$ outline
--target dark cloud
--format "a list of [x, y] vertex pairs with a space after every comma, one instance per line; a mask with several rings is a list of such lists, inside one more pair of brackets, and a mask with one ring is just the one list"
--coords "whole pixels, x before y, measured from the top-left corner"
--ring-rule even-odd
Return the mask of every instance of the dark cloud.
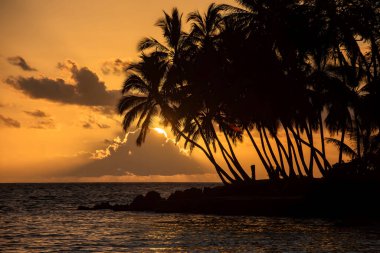
[[110, 128], [110, 126], [106, 124], [96, 122], [96, 120], [94, 120], [91, 116], [88, 121], [83, 123], [82, 126], [83, 128], [88, 129], [93, 129], [95, 127], [102, 128], [100, 129], [105, 129]]
[[87, 129], [91, 129], [92, 127], [92, 125], [88, 122], [87, 122], [83, 124], [82, 127]]
[[111, 127], [110, 126], [106, 124], [103, 124], [97, 123], [97, 126], [102, 129], [106, 129]]
[[39, 118], [45, 118], [49, 116], [44, 112], [40, 110], [36, 110], [34, 111], [25, 111], [23, 112], [31, 116]]
[[7, 58], [8, 63], [13, 64], [11, 65], [19, 66], [22, 70], [27, 71], [35, 71], [38, 69], [33, 68], [28, 64], [27, 63], [24, 58], [23, 58], [19, 56], [14, 56], [16, 57], [11, 57]]
[[55, 128], [55, 124], [53, 119], [47, 114], [44, 112], [40, 110], [37, 110], [33, 111], [24, 111], [24, 113], [28, 114], [28, 115], [37, 119], [37, 121], [33, 123], [30, 127], [30, 128], [43, 129], [53, 129]]
[[14, 119], [7, 117], [4, 116], [0, 114], [0, 124], [4, 125], [8, 127], [16, 128], [20, 128], [21, 126], [20, 122]]
[[93, 160], [89, 163], [78, 167], [70, 171], [64, 176], [75, 177], [95, 177], [111, 175], [112, 176], [119, 176], [133, 174], [138, 176], [159, 175], [170, 176], [168, 175], [184, 174], [186, 175], [210, 173], [210, 170], [202, 167], [197, 161], [190, 157], [181, 153], [178, 147], [174, 145], [171, 141], [167, 142], [164, 136], [156, 133], [152, 131], [145, 142], [141, 147], [137, 147], [135, 143], [137, 134], [130, 134], [126, 143], [122, 144], [118, 141], [105, 140], [108, 143], [119, 143], [118, 148], [110, 149], [110, 155], [102, 159], [97, 160]]
[[125, 73], [130, 63], [126, 61], [124, 61], [120, 59], [116, 59], [112, 61], [107, 61], [103, 63], [101, 69], [103, 74], [107, 75], [112, 74], [116, 75], [120, 75]]
[[71, 72], [73, 80], [75, 81], [74, 85], [69, 84], [61, 79], [39, 78], [30, 77], [28, 78], [21, 77], [13, 78], [9, 78], [5, 81], [10, 85], [32, 98], [41, 99], [46, 99], [55, 102], [67, 104], [73, 104], [89, 106], [114, 106], [117, 102], [120, 96], [120, 92], [117, 90], [107, 90], [105, 84], [99, 80], [97, 75], [86, 67], [78, 68], [74, 63], [70, 62], [73, 65], [69, 66], [62, 64], [61, 68], [69, 68]]
[[47, 119], [45, 120], [40, 120], [35, 123], [31, 126], [31, 128], [42, 129], [53, 129], [55, 128], [55, 124], [53, 120], [51, 119]]
[[90, 108], [95, 112], [102, 114], [110, 118], [113, 118], [114, 115], [118, 113], [115, 106], [94, 106]]

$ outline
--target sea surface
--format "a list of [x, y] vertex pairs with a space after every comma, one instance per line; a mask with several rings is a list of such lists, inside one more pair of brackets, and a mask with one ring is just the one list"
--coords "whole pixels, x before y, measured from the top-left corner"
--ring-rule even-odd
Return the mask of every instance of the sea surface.
[[192, 187], [216, 186], [215, 184], [185, 183], [71, 183], [69, 184], [0, 184], [0, 252], [196, 252], [380, 252], [380, 229], [378, 223], [347, 225], [335, 220], [262, 217], [175, 214], [163, 214], [143, 212], [116, 212], [108, 210], [90, 211], [77, 211], [78, 205], [91, 205], [106, 201], [116, 204], [130, 203], [134, 197], [152, 190], [160, 192], [165, 198], [172, 192]]

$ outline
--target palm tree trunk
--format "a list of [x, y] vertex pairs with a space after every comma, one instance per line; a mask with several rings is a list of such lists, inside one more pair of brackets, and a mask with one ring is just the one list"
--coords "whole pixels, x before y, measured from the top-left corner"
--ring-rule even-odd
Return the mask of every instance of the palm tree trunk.
[[[231, 173], [234, 177], [236, 181], [242, 182], [243, 180], [235, 171], [232, 167], [229, 161], [228, 162], [228, 158], [226, 157], [224, 148], [220, 147], [221, 151], [223, 157]], [[219, 147], [220, 145], [220, 144], [218, 141]]]
[[274, 136], [277, 146], [280, 156], [280, 158], [282, 162], [282, 174], [284, 178], [288, 178], [289, 177], [286, 173], [285, 167], [283, 163], [282, 155], [284, 155], [286, 160], [288, 164], [288, 167], [290, 167], [290, 159], [287, 153], [285, 148], [279, 139], [276, 134], [272, 135]]
[[267, 161], [267, 162], [269, 165], [272, 171], [274, 170], [273, 164], [272, 163], [269, 157], [265, 147], [264, 140], [262, 132], [263, 127], [259, 126], [261, 127], [258, 129], [260, 136], [260, 140], [263, 152], [265, 157], [266, 157]]
[[[326, 155], [325, 144], [324, 131], [322, 115], [322, 110], [319, 114], [319, 124], [321, 140], [321, 151], [324, 155], [324, 156]], [[326, 163], [324, 163], [324, 167], [325, 171], [327, 169], [326, 167]]]
[[243, 181], [243, 180], [236, 172], [232, 167], [229, 161], [228, 162], [228, 157], [226, 155], [227, 151], [226, 150], [220, 141], [216, 134], [215, 133], [215, 137], [217, 141], [219, 147], [221, 151], [223, 157], [231, 173], [237, 181]]
[[[315, 157], [315, 153], [313, 149], [310, 149], [309, 172], [311, 176], [312, 177], [313, 177], [314, 163]], [[309, 143], [312, 146], [314, 146], [313, 138], [312, 134], [312, 130], [307, 128], [305, 128], [307, 139], [308, 137]]]
[[220, 167], [217, 163], [209, 146], [209, 144], [206, 137], [205, 136], [202, 130], [202, 128], [199, 122], [194, 118], [194, 120], [198, 127], [203, 141], [209, 154], [212, 159], [212, 160], [217, 166], [217, 168], [226, 179], [232, 183], [235, 181]]
[[[302, 177], [304, 176], [301, 170], [300, 164], [299, 164], [297, 155], [295, 149], [294, 145], [290, 138], [289, 140], [290, 142], [292, 152], [294, 156], [294, 160], [296, 165], [297, 171], [299, 176]], [[297, 142], [296, 138], [294, 138], [295, 142]]]
[[[191, 143], [196, 147], [200, 149], [214, 166], [216, 171], [224, 185], [226, 185], [233, 182], [233, 180], [229, 180], [228, 178], [233, 179], [229, 177], [229, 176], [216, 162], [211, 152], [210, 155], [202, 146], [197, 143], [187, 136], [181, 131], [176, 126], [175, 124], [171, 124], [174, 131], [178, 133], [187, 141]], [[225, 179], [223, 175], [227, 175], [228, 182], [226, 179]]]
[[[297, 148], [300, 159], [304, 170], [306, 174], [306, 175], [310, 177], [310, 169], [306, 164], [304, 155], [302, 145], [298, 139], [294, 136], [294, 138]], [[298, 135], [300, 135], [300, 131], [298, 126], [297, 125], [296, 130]], [[312, 176], [312, 170], [311, 172], [311, 178]], [[307, 128], [307, 123], [306, 126]]]
[[[229, 149], [231, 153], [232, 159], [232, 161], [234, 164], [239, 173], [241, 174], [244, 179], [245, 180], [249, 181], [251, 179], [245, 171], [239, 162], [236, 156], [232, 146], [226, 133], [223, 130], [223, 133], [227, 142]], [[215, 129], [214, 132], [215, 134]]]
[[270, 144], [269, 139], [266, 132], [265, 128], [263, 128], [263, 132], [264, 136], [265, 139], [269, 150], [273, 160], [276, 165], [276, 168], [281, 171], [280, 164], [279, 164], [277, 159], [275, 155], [271, 145]]
[[343, 159], [342, 158], [343, 152], [343, 148], [345, 133], [346, 130], [344, 126], [342, 129], [342, 131], [340, 145], [339, 154], [338, 163], [341, 164]]
[[245, 125], [244, 128], [248, 135], [255, 149], [257, 154], [258, 154], [261, 161], [270, 179], [273, 179], [273, 173], [268, 165], [265, 160], [265, 159], [262, 154], [258, 146], [254, 140], [254, 139], [249, 130]]
[[[320, 155], [322, 159], [323, 159], [326, 164], [328, 169], [331, 169], [331, 166], [327, 159], [322, 153], [321, 151], [320, 151], [312, 145], [304, 140], [299, 136], [296, 136], [297, 140], [298, 139], [307, 146], [315, 152], [316, 152], [316, 154]], [[322, 175], [325, 175], [325, 171], [321, 170]], [[317, 164], [319, 160], [316, 159]], [[292, 131], [291, 127], [289, 130]], [[317, 158], [317, 156], [314, 157]]]
[[[243, 175], [241, 171], [241, 170], [245, 173], [245, 172], [241, 167], [237, 160], [235, 162], [236, 156], [235, 158], [229, 154], [225, 147], [223, 145], [218, 137], [216, 132], [214, 128], [212, 126], [212, 131], [215, 137], [222, 152], [222, 154], [226, 162], [229, 169], [234, 176], [234, 178], [236, 174], [240, 180], [241, 178], [232, 167], [228, 160], [229, 159], [234, 165], [237, 170], [238, 170], [245, 180], [249, 181], [250, 179], [250, 178], [246, 173], [245, 175], [248, 177], [244, 177], [244, 173]], [[240, 168], [238, 167], [239, 165], [240, 167]], [[242, 179], [241, 181], [243, 181]]]
[[277, 149], [280, 162], [281, 165], [280, 169], [281, 175], [283, 178], [287, 178], [287, 174], [285, 172], [285, 168], [283, 159], [283, 155], [280, 147], [278, 143], [276, 141], [276, 145]]
[[296, 175], [294, 168], [293, 161], [293, 156], [291, 146], [291, 141], [289, 133], [287, 128], [284, 124], [283, 126], [286, 134], [288, 147], [289, 163], [289, 177], [295, 177]]

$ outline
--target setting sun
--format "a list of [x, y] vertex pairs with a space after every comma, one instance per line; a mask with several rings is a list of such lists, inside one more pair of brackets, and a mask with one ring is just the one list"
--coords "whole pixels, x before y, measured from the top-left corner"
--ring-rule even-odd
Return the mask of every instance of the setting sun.
[[165, 130], [161, 128], [155, 127], [157, 128], [153, 128], [153, 130], [157, 131], [156, 132], [165, 136], [165, 138], [168, 138], [168, 136]]

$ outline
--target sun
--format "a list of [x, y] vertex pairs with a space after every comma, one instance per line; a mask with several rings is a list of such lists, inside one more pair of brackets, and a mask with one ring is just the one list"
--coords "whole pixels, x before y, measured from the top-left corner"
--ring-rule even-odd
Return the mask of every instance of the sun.
[[153, 128], [153, 130], [154, 130], [160, 134], [164, 135], [166, 139], [167, 137], [168, 139], [168, 136], [165, 130], [161, 128], [155, 127], [157, 128]]

